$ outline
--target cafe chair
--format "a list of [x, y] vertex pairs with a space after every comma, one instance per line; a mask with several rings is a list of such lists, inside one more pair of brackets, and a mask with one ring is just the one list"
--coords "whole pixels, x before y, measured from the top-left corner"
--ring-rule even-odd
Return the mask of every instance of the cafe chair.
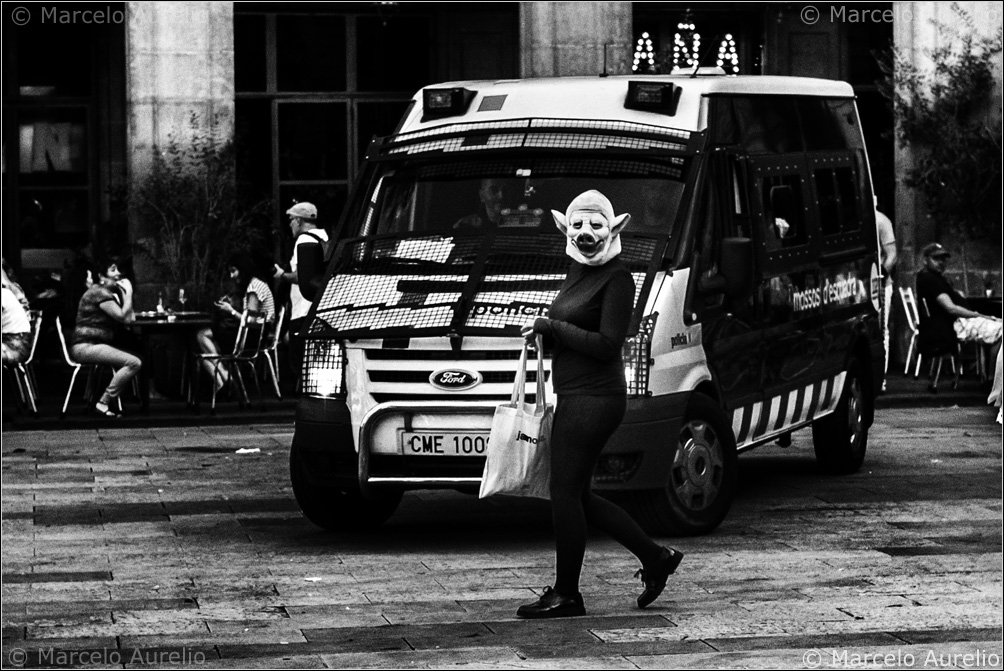
[[278, 346], [281, 339], [281, 334], [286, 312], [286, 306], [283, 306], [278, 313], [274, 327], [270, 331], [265, 338], [258, 358], [264, 360], [265, 364], [265, 369], [270, 376], [277, 398], [281, 401], [282, 395], [280, 390], [279, 371]]
[[[67, 340], [63, 329], [61, 317], [57, 315], [56, 320], [56, 327], [64, 360], [73, 370], [69, 386], [61, 409], [60, 418], [65, 417], [70, 399], [77, 379], [81, 372], [86, 373], [84, 400], [86, 404], [94, 402], [98, 383], [102, 373], [106, 371], [114, 375], [114, 367], [108, 364], [91, 364], [79, 363], [72, 358]], [[133, 392], [138, 399], [139, 395], [138, 378], [133, 378], [132, 383]], [[121, 396], [117, 400], [118, 410], [122, 410]]]
[[[202, 361], [209, 361], [212, 365], [212, 381], [220, 370], [228, 371], [230, 385], [237, 388], [238, 399], [242, 406], [250, 405], [241, 367], [245, 366], [250, 372], [256, 388], [260, 402], [264, 403], [254, 366], [261, 352], [265, 329], [267, 322], [263, 313], [248, 311], [244, 311], [241, 316], [233, 352], [216, 354], [206, 353], [194, 353], [192, 378], [195, 383], [191, 389], [192, 393], [191, 403], [198, 409], [200, 370]], [[211, 404], [211, 412], [215, 411], [218, 390], [214, 383]]]
[[918, 332], [917, 363], [914, 377], [918, 377], [921, 363], [921, 357], [927, 357], [931, 359], [929, 376], [932, 380], [927, 390], [936, 394], [943, 363], [945, 359], [949, 359], [953, 373], [953, 379], [952, 388], [956, 390], [962, 369], [961, 350], [959, 343], [956, 339], [939, 341], [924, 337], [925, 328], [931, 316], [925, 299], [921, 299], [919, 306], [920, 310], [918, 325]]
[[[910, 366], [916, 346], [919, 333], [919, 316], [915, 296], [912, 287], [899, 287], [898, 289], [910, 333], [910, 341], [907, 352], [904, 370], [904, 375], [908, 375], [910, 371]], [[917, 373], [913, 376], [915, 377], [919, 374], [920, 358], [919, 352], [917, 352]]]
[[38, 397], [37, 390], [37, 385], [32, 364], [39, 339], [42, 325], [42, 313], [38, 311], [29, 311], [31, 340], [29, 353], [25, 361], [10, 365], [4, 364], [4, 370], [9, 372], [14, 379], [18, 395], [18, 406], [34, 416], [38, 417], [37, 401]]

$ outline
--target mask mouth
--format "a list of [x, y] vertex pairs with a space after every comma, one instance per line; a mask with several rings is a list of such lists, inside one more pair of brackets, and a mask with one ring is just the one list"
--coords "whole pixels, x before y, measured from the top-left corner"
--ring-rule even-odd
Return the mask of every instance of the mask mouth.
[[573, 243], [580, 253], [587, 258], [595, 255], [601, 251], [603, 247], [603, 240], [586, 235], [580, 235], [573, 239]]

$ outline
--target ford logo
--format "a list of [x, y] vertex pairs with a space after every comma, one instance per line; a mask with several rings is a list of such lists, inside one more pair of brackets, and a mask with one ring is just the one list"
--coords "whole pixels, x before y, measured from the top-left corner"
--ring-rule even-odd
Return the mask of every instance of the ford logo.
[[429, 380], [432, 385], [439, 389], [449, 391], [461, 391], [473, 388], [482, 382], [482, 376], [478, 373], [465, 370], [455, 369], [446, 369], [434, 372], [430, 377]]

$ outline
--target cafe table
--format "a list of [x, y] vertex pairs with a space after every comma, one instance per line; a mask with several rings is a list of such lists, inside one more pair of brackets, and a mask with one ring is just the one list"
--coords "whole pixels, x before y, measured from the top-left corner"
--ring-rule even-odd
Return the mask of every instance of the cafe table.
[[970, 309], [985, 315], [999, 318], [1002, 317], [1002, 296], [991, 296], [979, 295], [977, 296], [966, 296], [966, 302]]
[[[1002, 298], [998, 296], [976, 295], [965, 297], [967, 307], [983, 315], [1000, 319], [1002, 315]], [[991, 362], [992, 347], [979, 342], [975, 342], [976, 358], [976, 369], [981, 381], [985, 381], [992, 377]]]
[[182, 364], [182, 370], [187, 370], [189, 356], [195, 345], [195, 337], [199, 330], [212, 326], [212, 316], [208, 313], [193, 311], [156, 312], [136, 312], [136, 319], [129, 327], [140, 338], [144, 361], [139, 380], [141, 406], [144, 412], [148, 410], [150, 398], [151, 338], [156, 335], [168, 335], [181, 339], [185, 346], [185, 360]]

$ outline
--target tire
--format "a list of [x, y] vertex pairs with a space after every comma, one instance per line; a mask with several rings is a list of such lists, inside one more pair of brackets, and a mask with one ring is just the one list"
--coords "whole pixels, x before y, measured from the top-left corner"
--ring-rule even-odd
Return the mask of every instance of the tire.
[[668, 481], [662, 489], [637, 493], [635, 499], [638, 505], [634, 506], [641, 523], [650, 533], [677, 536], [699, 535], [709, 533], [718, 527], [727, 514], [733, 499], [737, 482], [738, 460], [732, 428], [718, 404], [706, 395], [694, 393], [689, 402], [677, 436], [671, 440], [672, 464]]
[[864, 460], [867, 444], [867, 429], [864, 418], [869, 414], [869, 405], [872, 401], [864, 386], [860, 365], [856, 362], [847, 372], [841, 396], [834, 412], [813, 422], [812, 427], [813, 443], [817, 461], [825, 473], [834, 474], [850, 474], [859, 470]]
[[290, 453], [290, 477], [295, 498], [304, 516], [312, 523], [328, 531], [349, 532], [358, 532], [376, 529], [389, 519], [400, 503], [403, 493], [400, 489], [384, 492], [373, 498], [365, 498], [356, 487], [320, 486], [311, 482], [305, 474], [309, 468], [294, 444]]

